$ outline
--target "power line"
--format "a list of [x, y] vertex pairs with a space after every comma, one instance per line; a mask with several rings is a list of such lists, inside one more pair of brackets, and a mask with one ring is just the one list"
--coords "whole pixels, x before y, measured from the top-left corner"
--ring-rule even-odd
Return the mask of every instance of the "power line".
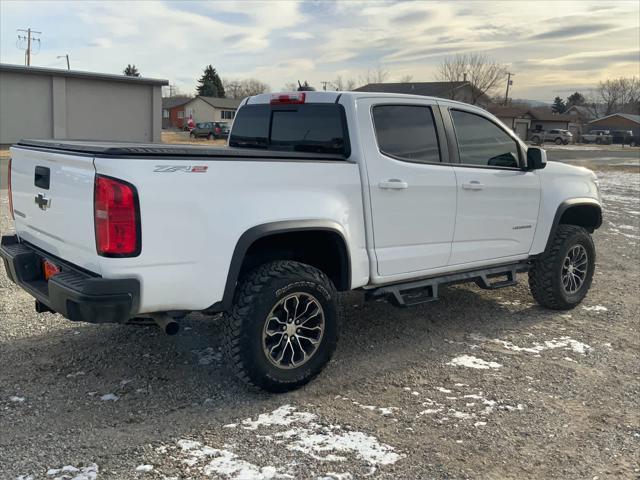
[[[36, 35], [41, 35], [42, 32], [32, 30], [30, 27], [26, 29], [17, 29], [18, 32], [22, 32], [26, 33], [26, 35], [21, 35], [18, 33], [18, 38], [17, 45], [19, 49], [25, 49], [25, 65], [30, 66], [31, 64], [31, 57], [34, 53], [32, 47], [33, 43], [37, 43], [39, 51], [40, 47], [40, 38], [33, 36]], [[26, 42], [26, 50], [24, 46]]]

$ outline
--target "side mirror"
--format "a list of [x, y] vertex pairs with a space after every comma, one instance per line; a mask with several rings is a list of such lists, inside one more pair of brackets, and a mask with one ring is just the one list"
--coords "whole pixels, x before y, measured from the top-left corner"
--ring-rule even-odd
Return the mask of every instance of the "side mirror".
[[545, 150], [537, 147], [530, 146], [527, 150], [527, 170], [534, 170], [541, 169], [545, 168], [547, 161], [547, 156]]

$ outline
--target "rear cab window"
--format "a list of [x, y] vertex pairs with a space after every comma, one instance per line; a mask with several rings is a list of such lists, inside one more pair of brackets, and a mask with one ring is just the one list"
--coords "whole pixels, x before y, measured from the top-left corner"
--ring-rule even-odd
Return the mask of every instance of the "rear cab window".
[[235, 119], [229, 140], [229, 147], [253, 148], [280, 151], [292, 151], [318, 153], [336, 154], [347, 157], [351, 154], [345, 114], [342, 105], [334, 103], [308, 103], [296, 105], [272, 105], [266, 104], [246, 105], [239, 109]]

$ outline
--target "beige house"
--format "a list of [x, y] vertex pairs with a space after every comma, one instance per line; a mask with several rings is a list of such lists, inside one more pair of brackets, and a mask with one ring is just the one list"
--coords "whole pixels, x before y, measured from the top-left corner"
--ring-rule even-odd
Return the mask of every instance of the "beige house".
[[198, 96], [193, 99], [184, 105], [185, 118], [192, 118], [196, 123], [205, 122], [231, 122], [235, 116], [235, 113], [242, 100], [240, 99], [235, 99], [212, 97]]
[[12, 144], [23, 138], [44, 139], [112, 140], [121, 141], [161, 142], [162, 103], [161, 88], [169, 81], [147, 78], [16, 65], [0, 64], [0, 145]]

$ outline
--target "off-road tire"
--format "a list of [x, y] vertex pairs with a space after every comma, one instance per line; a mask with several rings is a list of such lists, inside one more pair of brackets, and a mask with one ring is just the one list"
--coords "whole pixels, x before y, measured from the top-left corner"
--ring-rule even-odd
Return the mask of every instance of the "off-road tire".
[[557, 137], [559, 138], [556, 138], [554, 143], [557, 145], [560, 145], [564, 143], [562, 139], [563, 138]]
[[[534, 299], [541, 305], [547, 308], [557, 310], [567, 310], [572, 309], [582, 302], [590, 287], [594, 275], [596, 251], [591, 235], [583, 227], [561, 224], [557, 228], [549, 249], [534, 261], [529, 271], [529, 286]], [[588, 259], [586, 276], [582, 285], [575, 293], [570, 294], [565, 291], [562, 282], [562, 269], [564, 260], [571, 248], [580, 243], [586, 250]]]
[[[272, 392], [285, 392], [301, 387], [318, 375], [329, 361], [336, 347], [338, 330], [338, 306], [336, 289], [331, 281], [323, 272], [309, 265], [292, 261], [276, 261], [261, 265], [244, 276], [240, 281], [237, 288], [232, 309], [223, 316], [226, 341], [226, 353], [238, 377], [250, 385]], [[279, 368], [272, 364], [263, 349], [263, 328], [271, 309], [282, 299], [288, 295], [295, 292], [310, 293], [319, 301], [324, 312], [324, 333], [317, 349], [307, 362], [296, 368], [285, 369]]]

